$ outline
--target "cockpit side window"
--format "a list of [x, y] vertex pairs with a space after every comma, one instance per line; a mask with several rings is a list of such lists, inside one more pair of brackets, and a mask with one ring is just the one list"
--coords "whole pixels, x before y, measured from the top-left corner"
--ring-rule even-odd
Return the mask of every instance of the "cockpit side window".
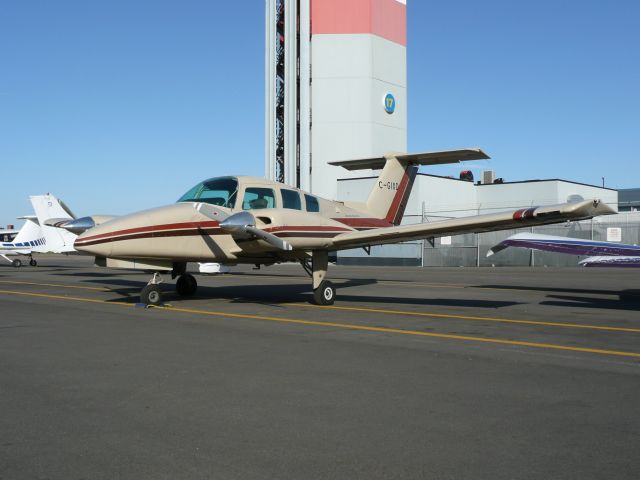
[[309, 212], [318, 212], [320, 211], [318, 199], [316, 197], [306, 194], [305, 193], [306, 209]]
[[256, 209], [275, 208], [276, 206], [275, 197], [273, 189], [268, 188], [249, 187], [245, 189], [242, 205], [243, 210]]
[[297, 191], [285, 189], [281, 189], [281, 193], [283, 202], [283, 208], [288, 209], [293, 209], [300, 210], [302, 209], [300, 196]]
[[195, 186], [180, 198], [177, 202], [202, 202], [229, 208], [233, 208], [236, 202], [238, 183], [237, 179], [233, 177], [220, 177], [207, 180]]

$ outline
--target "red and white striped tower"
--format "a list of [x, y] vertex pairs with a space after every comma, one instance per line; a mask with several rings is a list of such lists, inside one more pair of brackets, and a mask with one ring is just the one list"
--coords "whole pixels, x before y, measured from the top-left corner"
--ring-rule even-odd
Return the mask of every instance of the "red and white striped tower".
[[331, 198], [336, 196], [336, 180], [347, 175], [336, 167], [326, 165], [329, 161], [382, 155], [390, 151], [406, 151], [407, 96], [406, 91], [406, 0], [267, 0], [266, 122], [267, 126], [266, 172], [267, 177], [307, 189], [318, 195]]

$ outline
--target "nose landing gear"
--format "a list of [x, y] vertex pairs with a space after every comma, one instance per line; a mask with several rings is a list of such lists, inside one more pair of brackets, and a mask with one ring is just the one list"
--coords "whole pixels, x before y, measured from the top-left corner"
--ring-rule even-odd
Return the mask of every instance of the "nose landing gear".
[[162, 282], [162, 278], [158, 272], [155, 272], [152, 279], [149, 282], [142, 290], [140, 296], [140, 302], [146, 305], [156, 306], [162, 304], [162, 291], [160, 287], [160, 283]]
[[[140, 302], [146, 305], [157, 306], [162, 304], [163, 297], [162, 290], [160, 287], [162, 280], [160, 273], [155, 272], [152, 278], [146, 286], [142, 290], [140, 296]], [[195, 294], [198, 286], [195, 277], [192, 275], [187, 273], [183, 273], [178, 276], [176, 284], [176, 292], [181, 296], [191, 296]]]

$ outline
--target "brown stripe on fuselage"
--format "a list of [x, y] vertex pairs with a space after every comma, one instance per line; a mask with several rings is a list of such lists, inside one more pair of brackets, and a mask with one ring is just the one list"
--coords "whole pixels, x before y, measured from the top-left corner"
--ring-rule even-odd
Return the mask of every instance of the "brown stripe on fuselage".
[[[217, 227], [215, 228], [195, 228], [176, 230], [154, 231], [149, 228], [147, 231], [122, 235], [122, 231], [113, 232], [111, 237], [106, 238], [106, 234], [97, 235], [86, 239], [80, 239], [76, 240], [75, 245], [80, 247], [125, 240], [129, 240], [147, 238], [154, 238], [188, 236], [215, 235], [221, 235], [230, 234]], [[331, 238], [341, 233], [352, 231], [351, 229], [337, 227], [319, 226], [298, 226], [294, 227], [275, 227], [264, 230], [280, 237], [296, 237], [307, 238], [311, 237], [326, 238]], [[142, 228], [134, 230], [144, 230]]]
[[170, 224], [154, 225], [127, 229], [109, 232], [97, 235], [82, 238], [81, 241], [90, 241], [97, 239], [114, 236], [155, 231], [164, 230], [182, 230], [190, 228], [210, 228], [219, 226], [219, 221], [206, 221], [204, 222], [187, 222]]
[[108, 238], [97, 238], [93, 240], [80, 239], [76, 240], [75, 245], [79, 247], [124, 240], [128, 240], [146, 238], [157, 238], [166, 237], [189, 236], [212, 235], [222, 235], [227, 233], [218, 228], [197, 228], [199, 229], [177, 230], [171, 230], [159, 232], [152, 231], [123, 235], [119, 234]]

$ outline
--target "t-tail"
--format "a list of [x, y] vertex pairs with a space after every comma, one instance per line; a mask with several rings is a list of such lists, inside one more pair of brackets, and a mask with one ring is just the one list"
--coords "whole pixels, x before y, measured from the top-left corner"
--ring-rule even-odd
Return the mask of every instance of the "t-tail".
[[366, 203], [367, 211], [375, 218], [382, 219], [392, 225], [399, 225], [402, 220], [418, 170], [420, 165], [436, 165], [458, 163], [462, 161], [487, 159], [491, 158], [478, 148], [412, 154], [390, 153], [382, 157], [343, 161], [330, 162], [331, 165], [340, 166], [348, 170], [356, 170], [367, 169], [382, 170], [370, 193]]
[[73, 220], [75, 217], [68, 207], [54, 196], [50, 194], [30, 196], [30, 198], [33, 208], [40, 224], [45, 241], [45, 245], [41, 246], [37, 250], [43, 252], [50, 252], [59, 253], [74, 252], [73, 244], [77, 235], [65, 230], [54, 227], [44, 223], [53, 219], [64, 221]]

